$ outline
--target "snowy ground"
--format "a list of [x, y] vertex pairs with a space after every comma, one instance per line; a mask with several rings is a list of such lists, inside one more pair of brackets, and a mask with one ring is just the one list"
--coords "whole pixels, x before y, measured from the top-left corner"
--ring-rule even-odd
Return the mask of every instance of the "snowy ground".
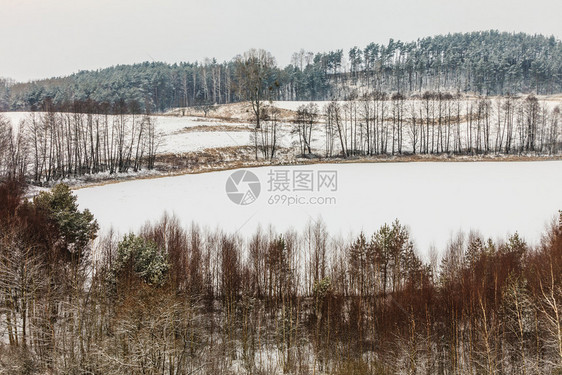
[[[324, 111], [331, 101], [274, 101], [270, 103], [276, 107], [293, 111], [297, 111], [298, 108], [303, 105], [307, 105], [313, 103], [317, 105], [320, 112]], [[550, 111], [557, 106], [562, 106], [562, 95], [556, 95], [542, 96], [537, 96], [537, 97], [541, 105], [545, 104]], [[418, 112], [420, 108], [424, 108], [424, 102], [419, 99], [413, 99], [411, 98], [406, 101], [407, 104], [414, 103], [416, 109]], [[503, 99], [496, 97], [490, 97], [490, 100], [493, 107], [497, 107], [498, 100], [500, 101]], [[461, 101], [463, 108], [467, 104], [463, 98]], [[478, 100], [477, 96], [469, 97], [474, 101]], [[346, 101], [337, 101], [341, 105], [346, 104]], [[519, 98], [524, 98], [527, 96], [521, 93]], [[389, 100], [386, 104], [390, 105]]]
[[[439, 251], [443, 250], [448, 240], [458, 231], [480, 230], [485, 237], [502, 238], [516, 230], [531, 243], [537, 243], [546, 226], [562, 207], [562, 161], [544, 161], [540, 162], [477, 162], [467, 163], [445, 162], [405, 163], [328, 164], [293, 167], [264, 167], [251, 169], [261, 181], [261, 193], [255, 202], [242, 207], [230, 201], [225, 191], [226, 181], [233, 171], [227, 171], [124, 182], [76, 190], [80, 208], [89, 208], [98, 220], [103, 231], [113, 227], [122, 233], [137, 229], [148, 220], [158, 220], [165, 211], [178, 217], [186, 225], [195, 222], [210, 229], [219, 228], [231, 233], [252, 234], [258, 226], [266, 227], [271, 223], [278, 232], [293, 228], [300, 232], [309, 221], [323, 220], [332, 236], [345, 237], [363, 230], [369, 235], [380, 226], [397, 218], [410, 228], [420, 254], [427, 255], [430, 246], [435, 245]], [[318, 173], [337, 171], [337, 192], [325, 188], [320, 191], [308, 192], [296, 191], [292, 184], [293, 176], [304, 171], [312, 171], [315, 191], [319, 182]], [[285, 171], [289, 173], [289, 191], [270, 191], [270, 179], [275, 186]], [[318, 200], [336, 199], [323, 205], [313, 203], [310, 198]], [[300, 200], [301, 204], [288, 205], [290, 199]], [[279, 175], [273, 177], [267, 175], [272, 170]], [[288, 198], [283, 205], [283, 196]]]
[[[136, 230], [147, 220], [156, 220], [166, 211], [177, 215], [188, 225], [192, 220], [210, 228], [219, 227], [231, 232], [237, 231], [245, 235], [251, 234], [259, 224], [266, 226], [272, 223], [279, 232], [292, 227], [300, 231], [310, 220], [322, 219], [334, 236], [347, 236], [351, 232], [357, 234], [362, 228], [369, 234], [385, 223], [397, 218], [410, 227], [421, 252], [425, 254], [432, 243], [441, 251], [452, 234], [459, 230], [480, 229], [486, 236], [503, 237], [509, 232], [517, 230], [533, 243], [537, 241], [546, 224], [562, 206], [562, 161], [546, 162], [404, 163], [325, 165], [293, 167], [288, 171], [291, 176], [294, 170], [337, 170], [339, 189], [334, 192], [305, 193], [296, 191], [274, 192], [267, 191], [269, 167], [253, 169], [261, 181], [262, 191], [258, 200], [249, 206], [237, 206], [230, 201], [225, 192], [225, 183], [231, 171], [126, 182], [77, 190], [81, 205], [92, 210], [105, 230], [112, 225], [121, 232]], [[239, 147], [253, 145], [251, 124], [199, 117], [155, 116], [158, 130], [164, 135], [159, 154], [179, 154], [223, 147]], [[306, 204], [268, 204], [268, 198], [335, 198], [337, 203], [324, 205]], [[278, 146], [289, 147], [297, 142], [296, 136], [290, 132], [292, 124], [283, 124], [279, 130]], [[318, 124], [313, 145], [316, 152], [323, 153], [322, 124]], [[4, 113], [15, 126], [27, 117], [29, 113]], [[303, 102], [275, 102], [278, 106], [290, 110], [296, 109]], [[89, 177], [90, 181], [111, 179], [111, 176], [102, 176]], [[153, 175], [141, 172], [138, 177], [151, 177]], [[273, 170], [288, 170], [276, 166]]]
[[186, 152], [201, 151], [205, 149], [209, 149], [223, 147], [229, 147], [246, 146], [251, 145], [250, 131], [224, 131], [205, 132], [185, 132], [165, 135], [162, 143], [158, 150], [159, 154], [173, 154]]
[[[191, 116], [177, 116], [183, 109], [177, 109], [171, 110], [168, 115], [153, 116], [157, 125], [157, 129], [163, 136], [161, 144], [158, 150], [158, 154], [180, 154], [224, 147], [233, 147], [250, 146], [254, 144], [252, 138], [253, 126], [244, 120], [248, 115], [248, 103], [235, 103], [222, 106], [217, 106], [217, 110], [209, 113], [209, 117]], [[278, 145], [287, 148], [293, 146], [298, 150], [298, 135], [290, 133], [295, 126], [287, 122], [279, 125], [278, 132], [279, 136]], [[320, 117], [320, 123], [314, 126], [312, 144], [313, 153], [325, 154], [325, 128]], [[275, 101], [270, 104], [287, 111], [283, 116], [286, 122], [294, 117], [294, 112], [300, 106], [311, 102], [297, 101]], [[562, 107], [562, 96], [540, 96], [540, 103], [550, 110], [557, 106]], [[424, 104], [421, 100], [412, 99], [405, 102], [404, 114], [407, 121], [410, 116], [412, 105], [418, 115]], [[13, 125], [17, 128], [22, 121], [29, 117], [29, 112], [8, 112], [3, 115], [10, 119]], [[406, 124], [404, 130], [403, 151], [408, 152], [413, 150], [410, 126]], [[462, 122], [460, 126], [460, 132], [463, 146], [467, 145], [467, 122]], [[493, 147], [496, 134], [495, 115], [492, 113], [492, 124], [490, 138]], [[331, 102], [325, 101], [312, 102], [317, 105], [320, 113], [324, 113], [326, 106]], [[334, 138], [334, 154], [340, 151], [339, 140]], [[499, 97], [492, 97], [491, 101], [493, 109], [497, 109]], [[513, 130], [514, 142], [518, 142], [517, 128]], [[466, 102], [461, 100], [461, 113], [465, 111]], [[386, 102], [387, 108], [387, 116], [390, 116], [390, 103]], [[211, 117], [219, 115], [231, 119], [215, 118]], [[471, 97], [472, 103], [476, 105], [476, 98]], [[453, 147], [453, 139], [449, 147]], [[418, 148], [420, 135], [418, 133]], [[359, 110], [362, 104], [358, 104]]]
[[[193, 117], [153, 116], [157, 125], [157, 129], [163, 136], [161, 144], [158, 150], [158, 154], [172, 154], [199, 151], [212, 148], [246, 146], [251, 144], [250, 136], [251, 130], [246, 123], [233, 123], [212, 119]], [[6, 112], [2, 114], [10, 120], [15, 129], [19, 129], [21, 123], [29, 118], [30, 112]], [[213, 131], [206, 131], [204, 127], [209, 127]], [[190, 128], [197, 128], [202, 130], [191, 131]], [[37, 116], [41, 116], [41, 113], [36, 113]]]
[[[296, 111], [300, 106], [305, 105], [312, 103], [316, 104], [318, 107], [319, 111], [323, 112], [327, 106], [332, 102], [330, 101], [316, 101], [312, 102], [308, 101], [275, 101], [271, 103], [273, 104], [272, 105], [278, 108]], [[339, 102], [342, 103], [344, 102]]]

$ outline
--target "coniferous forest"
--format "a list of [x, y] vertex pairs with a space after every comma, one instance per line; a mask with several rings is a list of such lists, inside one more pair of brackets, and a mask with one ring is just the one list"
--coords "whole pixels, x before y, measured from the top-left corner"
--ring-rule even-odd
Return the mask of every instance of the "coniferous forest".
[[[485, 95], [497, 95], [521, 93], [550, 94], [562, 92], [562, 42], [554, 37], [492, 31], [487, 31], [429, 37], [410, 42], [390, 40], [386, 45], [371, 43], [363, 48], [353, 47], [348, 51], [340, 50], [317, 53], [302, 50], [293, 54], [290, 64], [285, 67], [273, 65], [267, 78], [273, 100], [333, 100], [350, 98], [372, 90], [410, 94], [432, 91], [459, 93], [468, 92]], [[66, 77], [57, 77], [25, 83], [17, 83], [7, 79], [0, 80], [0, 110], [38, 110], [47, 98], [60, 107], [68, 103], [90, 101], [101, 103], [134, 102], [141, 108], [149, 107], [153, 112], [161, 112], [173, 107], [184, 107], [212, 103], [223, 104], [243, 100], [236, 86], [238, 78], [234, 61], [218, 62], [213, 58], [202, 62], [169, 64], [160, 62], [147, 62], [131, 65], [120, 65], [94, 71], [82, 71]]]

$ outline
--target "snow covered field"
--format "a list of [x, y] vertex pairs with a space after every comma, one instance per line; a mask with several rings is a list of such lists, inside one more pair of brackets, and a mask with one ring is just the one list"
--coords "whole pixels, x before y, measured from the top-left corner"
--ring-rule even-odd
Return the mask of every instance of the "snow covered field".
[[[160, 145], [157, 150], [158, 154], [172, 154], [188, 152], [200, 151], [213, 148], [226, 147], [246, 146], [251, 144], [250, 136], [251, 132], [247, 124], [233, 123], [210, 119], [195, 117], [153, 116], [153, 118], [156, 122], [157, 129], [162, 135], [162, 140]], [[30, 112], [6, 112], [2, 114], [10, 120], [15, 129], [19, 129], [21, 123], [29, 118]], [[213, 128], [213, 131], [205, 131], [205, 127]], [[37, 116], [41, 116], [41, 113], [36, 113]], [[197, 127], [198, 130], [189, 130]], [[222, 129], [217, 130], [218, 126]]]
[[[262, 167], [249, 170], [257, 175], [261, 183], [261, 191], [256, 201], [244, 206], [233, 203], [226, 194], [225, 187], [228, 178], [235, 171], [228, 171], [131, 181], [76, 190], [81, 209], [88, 208], [94, 213], [103, 231], [113, 227], [121, 233], [137, 229], [148, 220], [154, 221], [160, 218], [165, 211], [178, 217], [185, 226], [195, 222], [210, 229], [221, 228], [228, 232], [250, 235], [261, 225], [264, 229], [271, 223], [278, 232], [292, 228], [300, 232], [309, 221], [323, 220], [332, 236], [345, 238], [362, 230], [369, 236], [384, 223], [389, 223], [397, 218], [409, 227], [420, 254], [425, 255], [432, 244], [441, 252], [450, 238], [458, 231], [476, 229], [487, 237], [502, 238], [516, 230], [529, 242], [537, 244], [545, 227], [562, 207], [562, 161], [543, 161], [539, 162], [449, 162], [344, 164], [327, 164], [293, 167]], [[313, 176], [313, 192], [297, 191], [293, 182], [304, 173]], [[337, 175], [337, 188], [326, 185], [319, 191], [320, 174]], [[270, 188], [280, 188], [283, 176], [288, 177], [288, 191], [270, 191]]]
[[[240, 119], [249, 116], [248, 103], [234, 103], [217, 107], [217, 111], [209, 113], [210, 117], [178, 116], [182, 109], [173, 109], [166, 115], [153, 116], [157, 130], [162, 136], [161, 142], [156, 154], [180, 154], [224, 147], [250, 146], [255, 143], [252, 139], [253, 125]], [[409, 125], [414, 112], [417, 117], [418, 125], [425, 115], [424, 101], [417, 99], [410, 99], [405, 102], [403, 110], [404, 122], [404, 133], [402, 143], [402, 151], [409, 152], [414, 151], [412, 129]], [[490, 97], [490, 149], [494, 146], [500, 133], [503, 143], [506, 136], [504, 113], [498, 110], [503, 105], [503, 99], [496, 97]], [[296, 126], [288, 122], [295, 114], [289, 111], [277, 128], [278, 137], [276, 145], [287, 148], [292, 147], [298, 151], [299, 137], [294, 131]], [[460, 121], [458, 136], [463, 147], [467, 147], [469, 134], [466, 114], [468, 102], [472, 104], [471, 110], [474, 115], [477, 111], [478, 97], [468, 97], [468, 101], [464, 99], [459, 101]], [[311, 147], [313, 152], [321, 155], [325, 153], [327, 139], [323, 116], [319, 116], [319, 123], [314, 125], [311, 140]], [[539, 105], [551, 111], [556, 107], [562, 107], [562, 96], [539, 96]], [[284, 110], [295, 111], [302, 105], [312, 103], [301, 101], [275, 101], [266, 103]], [[27, 112], [8, 112], [4, 114], [16, 128], [31, 115]], [[359, 138], [367, 137], [364, 122], [361, 118], [363, 104], [359, 102], [354, 110], [359, 112], [358, 130], [355, 130], [355, 137], [359, 132]], [[525, 143], [520, 138], [522, 133], [515, 118], [512, 131], [513, 141], [512, 147], [516, 150], [518, 143]], [[385, 101], [385, 119], [387, 128], [384, 132], [390, 132], [392, 125], [391, 101]], [[333, 128], [334, 133], [332, 141], [334, 155], [341, 151], [340, 143]], [[343, 138], [352, 139], [352, 127], [348, 124], [343, 124]], [[452, 150], [454, 146], [455, 124], [449, 128], [449, 145]], [[316, 101], [319, 113], [323, 114], [330, 102], [326, 101]], [[474, 146], [477, 138], [476, 129], [477, 125], [473, 123], [470, 136], [473, 140], [469, 143]], [[432, 103], [431, 117], [439, 116], [437, 104]], [[420, 147], [421, 129], [417, 129], [416, 138], [418, 152]], [[342, 116], [351, 120], [351, 114], [345, 115], [347, 110], [342, 109]], [[223, 115], [231, 120], [211, 117], [215, 115]], [[499, 123], [504, 125], [498, 126], [497, 113], [501, 112]], [[340, 102], [343, 107], [351, 102]], [[456, 105], [451, 105], [454, 113]], [[538, 134], [538, 138], [546, 136]], [[35, 115], [41, 116], [41, 112]], [[452, 113], [452, 119], [456, 114]], [[446, 116], [444, 111], [441, 115]]]
[[[316, 104], [320, 112], [324, 111], [327, 106], [332, 102], [328, 101], [277, 101], [273, 101], [272, 104], [275, 107], [288, 110], [297, 111], [300, 106], [305, 105], [312, 103]], [[342, 101], [338, 103], [343, 103]]]
[[201, 151], [207, 149], [232, 146], [234, 147], [251, 145], [250, 131], [215, 131], [211, 132], [188, 132], [165, 135], [162, 143], [158, 149], [158, 154], [174, 154], [186, 152]]

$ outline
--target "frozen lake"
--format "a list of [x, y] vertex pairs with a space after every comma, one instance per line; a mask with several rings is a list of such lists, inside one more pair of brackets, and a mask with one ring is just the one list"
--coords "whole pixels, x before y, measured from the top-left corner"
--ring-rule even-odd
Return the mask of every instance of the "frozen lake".
[[[476, 229], [487, 237], [500, 238], [517, 231], [530, 243], [537, 243], [546, 226], [562, 207], [562, 161], [542, 161], [538, 162], [434, 162], [400, 163], [327, 164], [308, 166], [269, 167], [247, 169], [257, 176], [259, 183], [240, 173], [231, 180], [230, 196], [225, 192], [227, 181], [234, 171], [228, 171], [131, 181], [76, 190], [80, 207], [90, 209], [104, 231], [112, 226], [121, 233], [137, 229], [148, 220], [154, 221], [160, 218], [165, 211], [178, 217], [186, 225], [195, 222], [210, 229], [219, 228], [244, 235], [252, 234], [259, 225], [266, 227], [271, 223], [278, 232], [291, 228], [301, 231], [309, 221], [322, 219], [332, 235], [346, 238], [350, 233], [357, 234], [362, 230], [369, 236], [384, 223], [389, 223], [396, 218], [409, 227], [420, 255], [426, 254], [432, 244], [442, 251], [450, 237], [458, 231]], [[237, 196], [236, 192], [256, 191], [256, 187], [260, 189], [258, 198], [250, 204], [242, 205], [234, 203], [230, 198], [247, 203], [252, 201], [252, 195]]]

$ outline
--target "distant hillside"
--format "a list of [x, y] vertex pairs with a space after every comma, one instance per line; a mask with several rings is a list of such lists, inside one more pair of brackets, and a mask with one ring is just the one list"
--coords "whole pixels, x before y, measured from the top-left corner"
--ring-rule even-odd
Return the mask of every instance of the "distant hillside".
[[[500, 94], [520, 92], [534, 92], [538, 94], [562, 93], [562, 42], [551, 36], [505, 33], [493, 31], [434, 36], [407, 42], [391, 40], [385, 46], [372, 43], [363, 48], [353, 47], [346, 53], [342, 50], [319, 53], [301, 51], [294, 54], [290, 66], [274, 68], [274, 100], [321, 100], [342, 99], [374, 90], [392, 92], [456, 91], [484, 94]], [[40, 109], [46, 99], [58, 107], [70, 103], [85, 105], [89, 103], [127, 103], [129, 108], [141, 109], [148, 105], [153, 111], [163, 111], [170, 108], [215, 103], [228, 103], [240, 100], [233, 84], [236, 80], [235, 65], [233, 61], [220, 63], [209, 59], [203, 63], [188, 63], [170, 64], [158, 62], [147, 62], [131, 65], [121, 65], [94, 71], [83, 71], [69, 76], [16, 84], [0, 80], [0, 110]]]

